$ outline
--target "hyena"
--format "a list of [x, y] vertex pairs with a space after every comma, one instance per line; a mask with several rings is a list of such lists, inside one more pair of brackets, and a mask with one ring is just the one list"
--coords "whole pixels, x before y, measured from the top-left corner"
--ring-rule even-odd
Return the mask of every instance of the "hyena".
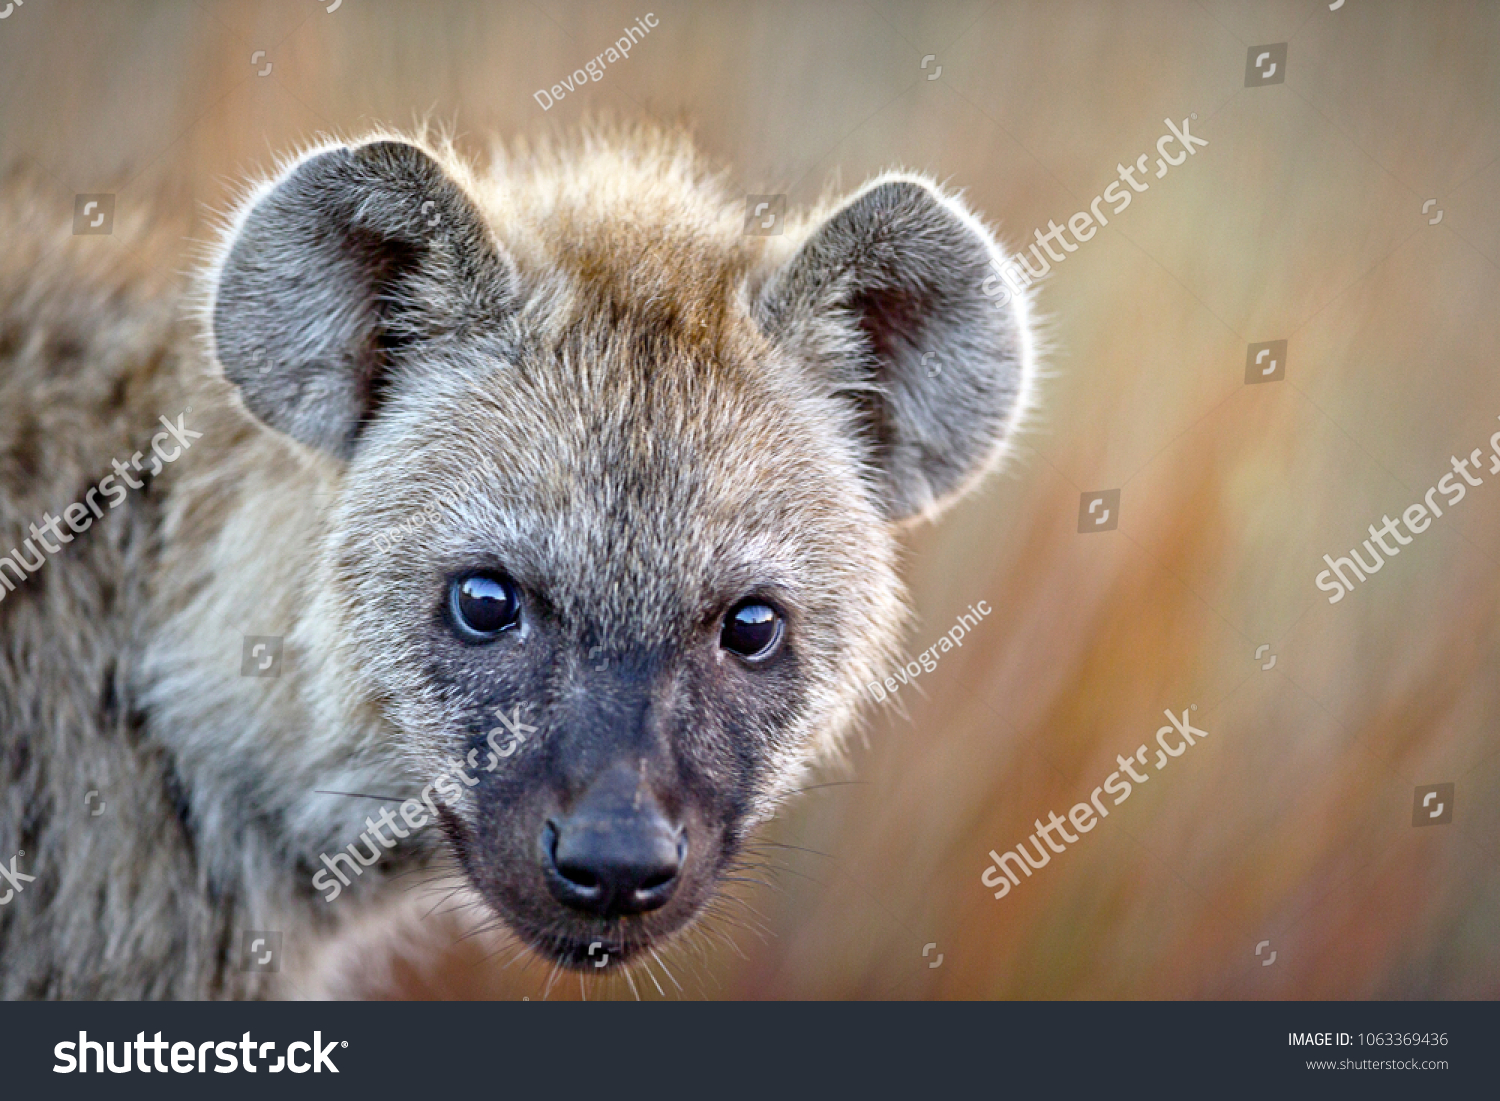
[[[879, 680], [896, 652], [906, 605], [897, 560], [902, 526], [935, 514], [999, 462], [1026, 406], [1034, 357], [1024, 298], [996, 293], [997, 240], [961, 199], [920, 175], [892, 172], [765, 232], [680, 133], [599, 127], [569, 140], [501, 154], [476, 169], [444, 143], [384, 133], [309, 149], [245, 194], [196, 281], [157, 278], [148, 229], [99, 260], [99, 240], [50, 226], [14, 187], [6, 199], [0, 296], [0, 540], [0, 605], [0, 862], [30, 878], [0, 910], [0, 993], [10, 997], [236, 997], [293, 994], [318, 945], [393, 892], [397, 875], [445, 866], [527, 947], [562, 966], [588, 967], [600, 943], [615, 967], [664, 942], [702, 912], [754, 829], [856, 722], [862, 684]], [[485, 745], [503, 711], [533, 731], [492, 767], [439, 789], [433, 827], [373, 842], [372, 798], [391, 808]], [[285, 932], [280, 971], [245, 970], [236, 945], [247, 929]], [[134, 473], [165, 422], [190, 433], [182, 455]], [[275, 675], [246, 675], [247, 638], [281, 639]], [[76, 534], [56, 519], [79, 502], [92, 527]], [[327, 860], [365, 839], [370, 867]], [[89, 497], [122, 464], [132, 484]]]

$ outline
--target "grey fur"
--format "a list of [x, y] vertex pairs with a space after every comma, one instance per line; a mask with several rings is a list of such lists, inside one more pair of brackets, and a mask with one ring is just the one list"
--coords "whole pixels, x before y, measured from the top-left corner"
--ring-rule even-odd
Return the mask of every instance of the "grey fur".
[[300, 441], [348, 457], [362, 421], [376, 411], [392, 343], [494, 324], [513, 308], [511, 268], [498, 254], [476, 208], [428, 155], [406, 143], [380, 141], [353, 148], [335, 148], [301, 162], [249, 211], [220, 269], [213, 307], [215, 356], [253, 414]]

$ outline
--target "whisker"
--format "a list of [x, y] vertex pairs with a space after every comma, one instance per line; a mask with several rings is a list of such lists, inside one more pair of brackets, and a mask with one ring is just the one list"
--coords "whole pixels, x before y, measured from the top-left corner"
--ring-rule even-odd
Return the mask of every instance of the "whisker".
[[358, 798], [363, 798], [389, 802], [401, 802], [405, 801], [401, 796], [383, 796], [364, 793], [345, 792], [321, 789], [314, 789], [314, 793], [335, 795]]
[[719, 908], [717, 900], [705, 908], [705, 912], [728, 922], [736, 928], [741, 928], [755, 935], [764, 943], [769, 943], [765, 934], [773, 935], [770, 930], [763, 927], [758, 928], [746, 919], [739, 918], [724, 910]]
[[[479, 959], [478, 963], [486, 963], [508, 949], [514, 949], [516, 944], [512, 941], [507, 941], [501, 943], [495, 950], [486, 954]], [[503, 966], [500, 970], [504, 970]]]
[[523, 940], [517, 946], [510, 960], [503, 965], [500, 970], [506, 970], [519, 959], [526, 955], [535, 958], [535, 953], [529, 952], [529, 946]]
[[462, 889], [462, 885], [460, 884], [449, 891], [423, 916], [422, 920], [425, 920], [433, 915], [434, 911], [460, 890]]
[[797, 851], [805, 852], [832, 860], [838, 860], [834, 855], [806, 847], [779, 842], [764, 838], [759, 838], [756, 843]]
[[734, 902], [750, 912], [757, 919], [764, 923], [762, 927], [771, 932], [768, 919], [751, 905], [748, 901], [728, 892], [723, 892], [717, 898], [722, 900]]
[[551, 989], [557, 977], [561, 967], [561, 959], [555, 961], [544, 991], [542, 1000], [547, 1001], [550, 996]]
[[759, 879], [752, 877], [743, 877], [725, 876], [721, 878], [720, 882], [725, 883], [744, 883], [753, 884], [770, 890], [770, 885]]
[[504, 924], [503, 920], [496, 918], [489, 922], [480, 925], [474, 929], [455, 938], [453, 943], [456, 945], [474, 937], [502, 928]]
[[[711, 921], [705, 921], [701, 926], [706, 935], [711, 935], [721, 940], [733, 951], [748, 963], [749, 961], [732, 937], [726, 932], [717, 928], [715, 923]], [[716, 918], [722, 915], [710, 912], [706, 915], [711, 918]]]
[[[665, 992], [655, 977], [654, 973], [644, 959], [640, 959], [640, 965], [646, 973], [662, 998], [665, 998]], [[651, 951], [649, 945], [647, 951]]]
[[[534, 958], [534, 954], [528, 951], [529, 946], [522, 942], [509, 945], [513, 950], [510, 959], [498, 968], [501, 972], [507, 970], [524, 955]], [[503, 946], [491, 955], [497, 955], [508, 946]]]
[[683, 989], [666, 965], [657, 952], [654, 946], [648, 946], [648, 950], [661, 966], [669, 979], [681, 994]]
[[868, 786], [873, 782], [867, 781], [837, 781], [817, 784], [802, 788], [790, 789], [788, 794], [800, 794], [826, 788], [845, 786]]

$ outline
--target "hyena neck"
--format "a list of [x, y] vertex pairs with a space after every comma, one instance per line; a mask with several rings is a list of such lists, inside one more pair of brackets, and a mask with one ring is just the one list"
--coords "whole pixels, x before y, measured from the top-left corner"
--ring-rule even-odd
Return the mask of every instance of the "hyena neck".
[[[250, 421], [215, 380], [206, 379], [188, 390], [202, 438], [173, 473], [163, 508], [164, 530], [173, 533], [155, 566], [145, 645], [139, 665], [142, 700], [157, 738], [170, 749], [192, 802], [200, 857], [208, 868], [237, 880], [253, 907], [324, 906], [309, 883], [322, 854], [340, 852], [367, 832], [366, 817], [379, 814], [384, 797], [403, 796], [414, 786], [392, 755], [393, 733], [375, 705], [344, 694], [330, 699], [326, 685], [348, 683], [328, 672], [350, 666], [327, 602], [318, 596], [339, 479], [337, 466]], [[391, 848], [348, 891], [370, 896], [389, 872], [400, 870], [433, 846], [430, 838], [423, 849], [406, 844]]]

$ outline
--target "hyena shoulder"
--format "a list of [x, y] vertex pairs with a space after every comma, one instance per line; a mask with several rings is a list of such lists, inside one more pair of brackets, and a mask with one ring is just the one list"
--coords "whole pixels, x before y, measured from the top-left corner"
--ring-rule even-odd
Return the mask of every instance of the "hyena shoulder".
[[115, 499], [95, 496], [86, 534], [45, 527], [113, 472], [112, 462], [147, 453], [159, 414], [181, 411], [180, 374], [196, 357], [178, 309], [170, 226], [122, 215], [111, 236], [74, 236], [69, 202], [59, 201], [54, 187], [13, 175], [0, 190], [0, 545], [12, 568], [0, 568], [0, 862], [28, 876], [0, 908], [0, 997], [208, 996], [221, 988], [215, 962], [222, 916], [201, 883], [185, 818], [186, 794], [169, 754], [153, 743], [131, 679], [162, 537], [162, 487], [141, 473], [141, 489]]

